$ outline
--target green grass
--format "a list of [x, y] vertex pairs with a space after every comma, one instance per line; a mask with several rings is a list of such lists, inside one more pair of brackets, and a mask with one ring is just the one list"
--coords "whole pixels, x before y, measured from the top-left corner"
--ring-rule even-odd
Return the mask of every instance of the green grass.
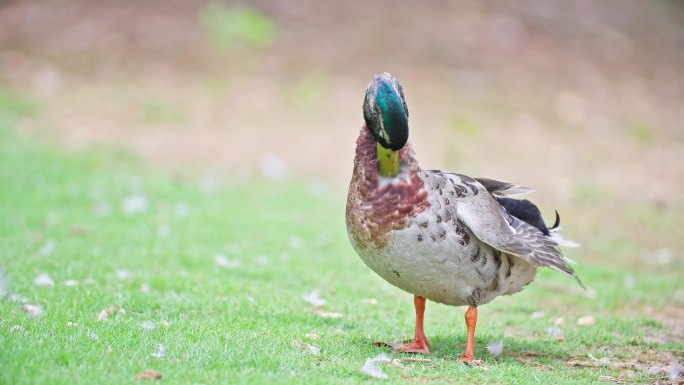
[[[393, 358], [405, 358], [370, 344], [375, 340], [404, 340], [412, 335], [413, 315], [411, 296], [387, 284], [364, 266], [349, 245], [344, 224], [344, 186], [315, 191], [305, 181], [237, 183], [226, 175], [218, 177], [218, 188], [210, 193], [201, 188], [200, 177], [179, 177], [144, 165], [111, 149], [70, 154], [34, 138], [26, 139], [17, 134], [16, 122], [32, 110], [26, 103], [13, 101], [0, 106], [0, 269], [11, 279], [6, 289], [45, 309], [45, 317], [34, 319], [23, 313], [20, 302], [0, 299], [0, 384], [135, 384], [134, 375], [149, 367], [163, 373], [162, 383], [213, 384], [217, 383], [340, 384], [377, 382], [360, 373], [365, 359], [386, 352]], [[464, 344], [463, 310], [428, 303], [425, 329], [434, 346], [429, 362], [401, 361], [405, 368], [385, 367], [391, 383], [448, 383], [575, 384], [602, 383], [601, 376], [621, 377], [625, 370], [617, 367], [586, 367], [570, 363], [605, 357], [620, 360], [671, 353], [682, 355], [683, 341], [669, 338], [667, 326], [640, 313], [646, 306], [663, 307], [680, 283], [681, 272], [671, 269], [628, 271], [625, 267], [601, 265], [586, 259], [577, 270], [591, 292], [587, 296], [572, 280], [547, 270], [521, 294], [500, 299], [480, 309], [476, 353], [485, 362], [479, 367], [464, 366], [458, 360]], [[322, 310], [344, 314], [340, 319], [320, 317], [300, 296], [319, 287], [327, 303]], [[123, 201], [134, 192], [148, 197], [149, 209], [133, 216], [122, 212]], [[556, 341], [546, 330], [562, 315], [565, 341]], [[504, 354], [495, 358], [484, 349], [488, 341], [504, 339]], [[652, 382], [661, 376], [637, 370], [626, 382]], [[218, 253], [241, 263], [234, 269], [220, 268], [213, 259]], [[55, 287], [35, 287], [33, 279], [45, 271], [55, 280]], [[97, 319], [98, 312], [110, 306], [125, 309], [126, 315], [111, 314], [104, 322]], [[295, 339], [321, 348], [320, 356], [292, 346]], [[592, 313], [598, 321], [593, 326], [576, 326], [576, 318]], [[167, 347], [164, 357], [152, 357], [160, 343]], [[627, 291], [623, 281], [630, 274], [637, 283]], [[51, 253], [40, 252], [49, 241], [55, 246]], [[71, 288], [62, 282], [74, 278], [80, 284]], [[306, 333], [319, 334], [319, 340], [307, 340]], [[151, 331], [141, 327], [148, 320], [155, 325]], [[530, 318], [538, 310], [546, 312], [541, 318]], [[123, 279], [117, 273], [123, 269], [131, 274]], [[170, 234], [159, 237], [160, 227]], [[140, 289], [149, 284], [149, 293]]]

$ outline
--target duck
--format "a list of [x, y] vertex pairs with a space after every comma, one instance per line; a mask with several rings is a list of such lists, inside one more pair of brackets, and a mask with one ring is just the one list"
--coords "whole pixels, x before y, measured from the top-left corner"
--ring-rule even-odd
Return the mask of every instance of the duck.
[[409, 142], [409, 114], [402, 87], [394, 76], [385, 72], [374, 75], [366, 90], [363, 105], [364, 122], [358, 136], [346, 207], [346, 228], [352, 247], [368, 267], [389, 283], [413, 295], [415, 314], [414, 339], [408, 343], [374, 342], [398, 352], [430, 354], [430, 343], [424, 332], [424, 313], [427, 300], [451, 306], [465, 306], [466, 346], [460, 360], [465, 363], [476, 363], [474, 349], [478, 307], [488, 303], [500, 296], [519, 292], [532, 281], [540, 268], [547, 267], [570, 276], [581, 282], [562, 253], [561, 246], [579, 246], [560, 235], [560, 218], [557, 213], [553, 226], [547, 227], [538, 208], [532, 201], [516, 198], [534, 190], [519, 184], [437, 170], [422, 169]]

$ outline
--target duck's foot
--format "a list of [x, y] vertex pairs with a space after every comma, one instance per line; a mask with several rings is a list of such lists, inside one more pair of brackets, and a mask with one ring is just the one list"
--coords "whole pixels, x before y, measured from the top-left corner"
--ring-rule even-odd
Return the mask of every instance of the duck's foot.
[[421, 341], [414, 341], [414, 342], [406, 344], [395, 343], [391, 342], [373, 342], [377, 346], [386, 346], [390, 347], [397, 352], [407, 353], [430, 354], [428, 343]]
[[483, 362], [482, 360], [478, 360], [471, 356], [464, 354], [460, 359], [462, 363], [466, 364], [470, 366], [476, 366], [474, 367], [480, 366]]

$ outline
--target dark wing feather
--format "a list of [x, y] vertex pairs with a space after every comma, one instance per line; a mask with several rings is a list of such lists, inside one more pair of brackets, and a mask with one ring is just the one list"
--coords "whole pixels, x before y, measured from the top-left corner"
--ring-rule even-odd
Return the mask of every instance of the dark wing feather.
[[509, 198], [495, 197], [498, 203], [505, 208], [508, 213], [516, 218], [521, 220], [533, 226], [542, 232], [544, 235], [549, 236], [550, 234], [549, 230], [544, 222], [540, 211], [536, 205], [527, 199], [521, 200]]

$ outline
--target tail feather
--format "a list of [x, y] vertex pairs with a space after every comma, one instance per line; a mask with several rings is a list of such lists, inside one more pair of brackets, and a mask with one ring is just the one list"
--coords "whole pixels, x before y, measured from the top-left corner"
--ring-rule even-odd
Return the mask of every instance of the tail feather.
[[[560, 217], [557, 211], [555, 211], [556, 215], [555, 221], [553, 225], [549, 230], [549, 237], [560, 246], [565, 247], [572, 248], [576, 248], [581, 247], [579, 243], [566, 239], [559, 233], [561, 229], [560, 224]], [[569, 259], [570, 263], [575, 263], [575, 262]]]
[[581, 246], [579, 243], [569, 240], [565, 239], [562, 235], [557, 232], [551, 232], [550, 237], [552, 240], [562, 247], [577, 248]]
[[555, 229], [559, 229], [560, 223], [560, 218], [559, 214], [557, 210], [555, 210], [555, 221], [552, 227], [549, 228], [549, 231], [553, 232]]

